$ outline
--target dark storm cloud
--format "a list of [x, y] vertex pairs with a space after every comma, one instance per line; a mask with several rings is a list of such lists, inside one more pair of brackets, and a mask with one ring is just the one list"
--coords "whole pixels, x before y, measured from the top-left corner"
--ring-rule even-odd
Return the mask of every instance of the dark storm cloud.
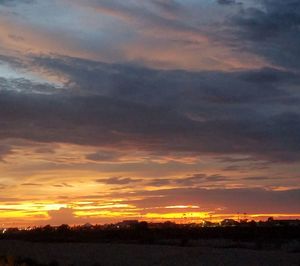
[[[15, 137], [47, 142], [62, 142], [123, 148], [130, 147], [163, 153], [180, 152], [226, 154], [246, 154], [257, 159], [265, 159], [273, 161], [288, 162], [300, 160], [300, 137], [298, 133], [300, 129], [299, 93], [290, 89], [299, 84], [299, 77], [291, 72], [270, 69], [230, 72], [199, 72], [154, 70], [136, 66], [111, 64], [73, 58], [41, 57], [33, 59], [32, 66], [54, 73], [62, 74], [69, 79], [64, 90], [58, 90], [46, 84], [38, 84], [23, 80], [0, 80], [0, 86], [13, 89], [0, 90], [0, 134], [0, 138]], [[95, 153], [86, 156], [90, 160], [114, 159], [114, 155]]]
[[293, 69], [299, 69], [300, 65], [300, 2], [297, 0], [289, 0], [285, 1], [277, 0], [259, 0], [259, 6], [248, 8], [246, 8], [232, 20], [233, 26], [235, 32], [233, 45], [241, 45], [243, 49], [248, 49], [252, 52], [263, 56], [275, 64]]
[[[287, 91], [283, 91], [278, 85], [298, 84], [300, 78], [292, 73], [268, 68], [257, 70], [253, 70], [227, 73], [208, 71], [200, 72], [152, 70], [147, 68], [127, 65], [108, 64], [91, 61], [72, 58], [63, 58], [62, 60], [55, 58], [39, 57], [41, 58], [35, 58], [34, 63], [39, 66], [64, 74], [70, 78], [69, 85], [86, 94], [90, 93], [95, 94], [119, 98], [133, 102], [139, 102], [151, 104], [171, 105], [181, 104], [178, 100], [185, 96], [189, 104], [200, 101], [208, 103], [225, 103], [261, 102], [265, 101], [280, 102], [284, 101], [286, 97], [290, 96]], [[294, 97], [289, 97], [288, 100], [292, 101]]]
[[283, 85], [287, 83], [295, 81], [298, 82], [299, 80], [299, 76], [293, 73], [284, 71], [280, 71], [275, 69], [268, 68], [264, 68], [264, 69], [248, 71], [241, 73], [241, 79], [250, 82], [264, 86], [266, 84], [279, 84]]

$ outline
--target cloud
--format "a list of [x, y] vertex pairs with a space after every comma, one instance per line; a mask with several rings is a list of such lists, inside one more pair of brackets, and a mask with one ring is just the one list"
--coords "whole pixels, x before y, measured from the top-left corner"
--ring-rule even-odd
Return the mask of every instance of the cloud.
[[[232, 49], [232, 47], [214, 39], [212, 27], [227, 17], [232, 11], [211, 1], [211, 3], [203, 2], [160, 1], [161, 0], [143, 1], [134, 0], [125, 4], [121, 1], [98, 1], [94, 0], [86, 1], [66, 1], [55, 2], [36, 1], [29, 9], [19, 5], [10, 13], [4, 11], [5, 16], [0, 17], [1, 54], [14, 54], [18, 51], [19, 55], [30, 54], [54, 54], [100, 60], [108, 62], [128, 62], [157, 68], [174, 69], [221, 69], [248, 68], [257, 65], [266, 65], [261, 59], [254, 55]], [[100, 31], [95, 31], [94, 25], [102, 25]], [[55, 17], [55, 21], [50, 20]]]
[[71, 224], [73, 224], [80, 223], [80, 219], [77, 218], [74, 214], [74, 210], [70, 208], [62, 208], [58, 210], [47, 211], [50, 218], [47, 222], [52, 225]]
[[151, 186], [158, 187], [169, 185], [173, 182], [173, 179], [169, 179], [165, 178], [163, 179], [154, 179], [148, 182], [147, 181], [147, 185]]
[[28, 4], [33, 3], [36, 1], [34, 0], [0, 0], [0, 5], [5, 5], [9, 6], [18, 4], [19, 3], [24, 3]]
[[62, 183], [60, 184], [55, 184], [52, 186], [60, 188], [67, 188], [65, 187], [69, 188], [74, 186], [67, 183]]
[[[196, 72], [155, 70], [135, 65], [121, 64], [109, 64], [76, 58], [66, 57], [61, 58], [57, 57], [36, 57], [32, 63], [37, 67], [44, 68], [55, 73], [59, 72], [65, 75], [69, 81], [69, 86], [73, 86], [82, 93], [87, 94], [95, 94], [129, 101], [156, 104], [166, 104], [168, 100], [176, 101], [181, 96], [189, 97], [193, 94], [196, 100], [217, 103], [228, 103], [232, 102], [241, 103], [247, 101], [281, 100], [286, 96], [290, 101], [289, 93], [282, 88], [282, 85], [287, 86], [296, 85], [300, 77], [291, 72], [278, 70], [270, 68], [266, 68], [254, 70], [230, 72], [212, 71], [202, 71]], [[263, 82], [263, 90], [261, 88]]]
[[[5, 90], [0, 91], [1, 97], [0, 101], [1, 107], [0, 114], [2, 126], [0, 130], [0, 139], [9, 137], [29, 139], [35, 141], [71, 143], [96, 146], [100, 148], [138, 149], [143, 151], [163, 153], [182, 152], [194, 154], [208, 154], [223, 155], [238, 154], [247, 155], [256, 159], [283, 162], [295, 162], [300, 159], [299, 132], [300, 113], [296, 107], [299, 105], [299, 92], [290, 89], [298, 85], [299, 77], [292, 72], [273, 69], [264, 69], [232, 72], [204, 71], [197, 72], [156, 70], [132, 65], [111, 64], [68, 57], [39, 57], [31, 61], [36, 68], [43, 67], [49, 71], [63, 73], [69, 80], [64, 89], [59, 90], [48, 84], [38, 84], [27, 81], [16, 81], [3, 79], [2, 83], [8, 84]], [[87, 155], [88, 160], [103, 160], [118, 159], [118, 155], [100, 152]]]
[[48, 83], [40, 83], [33, 81], [32, 80], [23, 78], [24, 77], [18, 78], [4, 78], [0, 77], [0, 91], [13, 91], [26, 93], [30, 93], [49, 94], [55, 92], [58, 88], [53, 85], [51, 85]]
[[119, 154], [115, 152], [112, 152], [101, 151], [97, 152], [86, 155], [86, 159], [93, 161], [99, 162], [103, 162], [118, 161], [122, 156]]
[[10, 145], [4, 144], [0, 144], [0, 162], [4, 162], [5, 161], [5, 157], [13, 153], [12, 147]]
[[300, 36], [299, 32], [300, 18], [300, 5], [299, 1], [291, 0], [284, 1], [278, 0], [259, 0], [257, 5], [247, 8], [245, 8], [239, 13], [234, 16], [231, 22], [234, 37], [232, 41], [243, 49], [249, 49], [252, 53], [261, 55], [271, 62], [273, 64], [291, 69], [299, 70], [300, 64], [299, 56], [300, 52]]
[[[184, 6], [175, 1], [136, 1], [135, 0], [125, 4], [121, 1], [93, 1], [88, 3], [87, 5], [100, 13], [115, 17], [129, 24], [139, 25], [139, 28], [143, 27], [147, 29], [169, 32], [175, 32], [178, 34], [188, 35], [192, 34], [203, 38], [197, 28], [192, 26], [181, 19], [184, 14], [185, 9]], [[152, 9], [153, 5], [159, 8]], [[178, 16], [174, 16], [175, 13]]]
[[176, 0], [151, 0], [152, 3], [160, 8], [164, 10], [171, 11], [175, 11], [179, 10], [183, 8], [182, 4], [181, 4]]
[[298, 203], [300, 199], [300, 190], [274, 191], [262, 189], [210, 189], [188, 188], [180, 188], [178, 189], [166, 189], [153, 191], [137, 192], [131, 196], [139, 196], [143, 195], [145, 199], [129, 201], [128, 203], [136, 205], [137, 208], [144, 208], [156, 206], [172, 206], [176, 205], [180, 202], [181, 205], [198, 205], [203, 211], [221, 208], [224, 210], [217, 213], [245, 213], [299, 213], [299, 208]]
[[217, 0], [218, 3], [222, 5], [231, 5], [236, 3], [236, 1], [234, 0]]
[[146, 183], [148, 185], [156, 187], [167, 186], [172, 185], [170, 186], [183, 187], [195, 187], [202, 186], [209, 183], [213, 183], [215, 186], [218, 182], [229, 181], [233, 179], [231, 177], [225, 176], [214, 174], [216, 175], [209, 175], [201, 173], [198, 173], [190, 175], [179, 178], [171, 178], [173, 177], [168, 178], [154, 179]]
[[35, 183], [25, 183], [21, 184], [21, 186], [40, 186], [43, 184]]
[[140, 179], [136, 179], [120, 177], [110, 177], [108, 178], [101, 178], [96, 180], [96, 182], [101, 183], [103, 183], [109, 185], [125, 185], [138, 182], [142, 181]]
[[253, 181], [260, 180], [267, 180], [278, 179], [282, 179], [278, 177], [274, 177], [260, 176], [252, 176], [244, 178], [244, 180], [249, 180]]

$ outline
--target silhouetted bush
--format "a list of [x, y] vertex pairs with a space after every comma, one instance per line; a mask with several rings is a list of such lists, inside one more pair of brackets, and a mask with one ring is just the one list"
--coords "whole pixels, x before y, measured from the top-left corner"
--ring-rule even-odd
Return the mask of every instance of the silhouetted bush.
[[8, 229], [5, 234], [0, 235], [0, 239], [16, 239], [29, 241], [46, 242], [104, 242], [102, 243], [115, 242], [137, 243], [146, 244], [159, 244], [169, 239], [173, 243], [177, 242], [179, 245], [186, 246], [191, 240], [204, 239], [230, 239], [236, 241], [251, 241], [257, 244], [253, 245], [258, 249], [265, 243], [267, 243], [275, 248], [279, 248], [288, 240], [300, 240], [300, 226], [271, 226], [268, 222], [263, 226], [259, 226], [254, 222], [250, 222], [239, 226], [213, 227], [202, 227], [193, 225], [181, 225], [169, 222], [154, 225], [146, 222], [141, 222], [124, 228], [113, 225], [105, 226], [95, 226], [88, 228], [79, 226], [75, 227], [70, 227], [64, 224], [58, 227], [52, 227], [48, 225], [44, 227], [40, 227], [30, 230], [26, 230]]

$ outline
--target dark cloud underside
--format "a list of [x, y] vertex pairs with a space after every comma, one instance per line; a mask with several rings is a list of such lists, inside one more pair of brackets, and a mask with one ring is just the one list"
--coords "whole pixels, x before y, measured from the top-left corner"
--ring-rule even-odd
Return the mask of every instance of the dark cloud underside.
[[[58, 90], [47, 85], [31, 83], [25, 80], [0, 80], [3, 88], [10, 86], [15, 90], [1, 90], [0, 109], [1, 123], [0, 138], [13, 137], [24, 138], [39, 141], [75, 143], [101, 146], [110, 145], [124, 147], [128, 145], [146, 150], [158, 150], [162, 152], [175, 151], [185, 151], [199, 153], [212, 153], [227, 154], [236, 153], [254, 155], [259, 158], [285, 162], [299, 160], [300, 141], [299, 137], [300, 113], [297, 109], [299, 102], [299, 93], [290, 89], [298, 84], [299, 78], [293, 72], [265, 69], [231, 72], [197, 72], [154, 70], [134, 66], [110, 64], [72, 58], [34, 58], [35, 67], [43, 67], [52, 72], [59, 72], [67, 76], [69, 80], [65, 90]], [[97, 154], [87, 156], [89, 160], [97, 160]], [[109, 154], [98, 154], [99, 159], [104, 156], [114, 156]]]

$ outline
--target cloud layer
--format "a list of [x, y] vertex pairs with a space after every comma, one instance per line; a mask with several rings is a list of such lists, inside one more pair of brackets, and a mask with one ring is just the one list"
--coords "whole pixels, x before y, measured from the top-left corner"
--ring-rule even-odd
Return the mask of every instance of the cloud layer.
[[[0, 204], [12, 206], [5, 217], [25, 217], [22, 221], [55, 219], [65, 215], [71, 220], [90, 217], [108, 220], [117, 217], [134, 217], [151, 213], [166, 214], [166, 206], [200, 206], [198, 211], [212, 212], [221, 214], [241, 211], [256, 212], [300, 213], [299, 207], [300, 117], [299, 69], [300, 63], [300, 6], [297, 0], [185, 1], [174, 0], [128, 1], [125, 6], [123, 1], [67, 1], [16, 1], [0, 1], [0, 171], [0, 188], [3, 195]], [[44, 202], [42, 211], [37, 208], [35, 202]]]
[[24, 138], [37, 141], [61, 142], [102, 146], [108, 145], [124, 147], [131, 146], [149, 151], [170, 152], [181, 152], [254, 155], [262, 159], [289, 162], [297, 161], [299, 157], [299, 130], [300, 114], [298, 109], [299, 95], [293, 89], [299, 82], [298, 76], [292, 72], [268, 68], [256, 70], [229, 72], [214, 72], [210, 71], [198, 72], [158, 70], [126, 65], [110, 64], [72, 58], [42, 57], [31, 61], [37, 69], [42, 68], [54, 73], [59, 73], [67, 78], [66, 88], [61, 90], [46, 84], [39, 84], [22, 79], [8, 80], [2, 79], [1, 104], [1, 120], [3, 124], [0, 136], [6, 137]]

